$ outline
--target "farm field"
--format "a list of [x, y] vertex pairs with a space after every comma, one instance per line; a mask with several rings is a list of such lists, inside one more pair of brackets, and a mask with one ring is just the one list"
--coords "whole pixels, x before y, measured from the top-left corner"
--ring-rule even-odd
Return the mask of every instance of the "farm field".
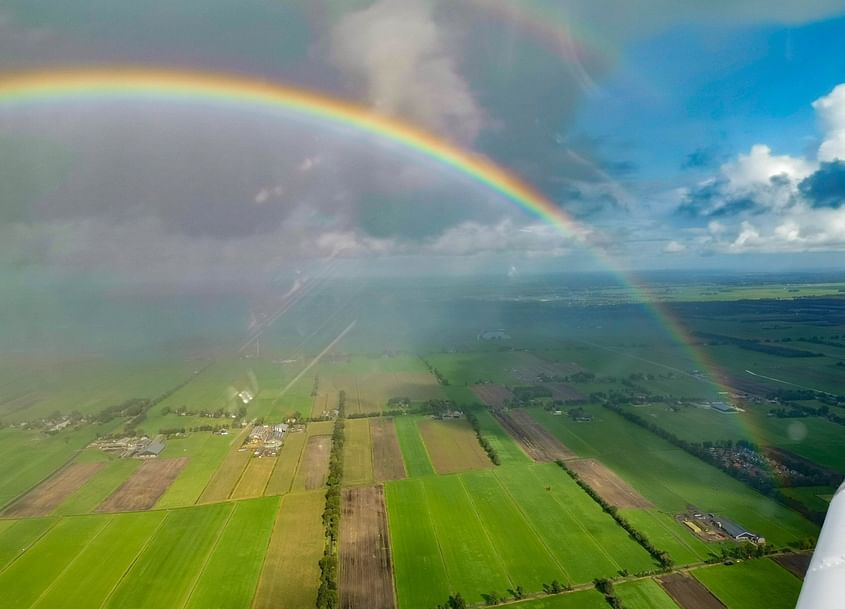
[[380, 482], [406, 478], [406, 472], [393, 418], [381, 418], [369, 419], [370, 433], [372, 439], [373, 457], [373, 471], [375, 480]]
[[85, 446], [95, 439], [97, 433], [109, 433], [115, 424], [106, 425], [87, 425], [78, 430], [70, 430], [51, 436], [35, 431], [23, 431], [9, 428], [0, 430], [0, 508], [4, 508], [20, 495], [36, 486], [73, 459]]
[[675, 573], [658, 579], [661, 586], [681, 609], [726, 609], [724, 604], [697, 579], [689, 573]]
[[13, 561], [24, 552], [43, 535], [56, 523], [56, 519], [46, 518], [32, 519], [0, 521], [4, 523], [4, 527], [0, 534], [0, 572]]
[[220, 464], [216, 469], [197, 500], [198, 503], [206, 503], [224, 500], [228, 499], [241, 477], [251, 457], [251, 452], [247, 450], [239, 450], [250, 431], [250, 427], [245, 427], [229, 445], [225, 456]]
[[61, 609], [67, 607], [99, 607], [143, 549], [165, 518], [166, 514], [162, 512], [149, 512], [100, 517], [108, 519], [103, 529], [73, 560], [68, 566], [52, 583], [41, 597], [32, 605], [32, 609]]
[[[139, 556], [108, 598], [104, 606], [114, 608], [177, 607], [182, 605], [188, 597], [193, 586], [232, 512], [233, 505], [224, 503], [211, 506], [204, 506], [171, 511]], [[168, 585], [156, 585], [164, 580]]]
[[117, 489], [96, 509], [99, 512], [137, 511], [151, 508], [176, 478], [187, 463], [186, 456], [173, 459], [158, 459], [145, 462], [127, 478], [125, 482]]
[[[87, 482], [64, 500], [57, 508], [54, 513], [60, 515], [82, 514], [91, 512], [109, 496], [140, 467], [141, 461], [133, 459], [110, 459], [102, 462], [102, 467]], [[103, 455], [98, 450], [97, 455]]]
[[472, 410], [478, 421], [482, 436], [487, 440], [496, 452], [502, 465], [524, 465], [532, 462], [531, 458], [523, 450], [492, 416], [485, 407]]
[[770, 559], [758, 559], [727, 566], [721, 565], [693, 571], [696, 578], [701, 582], [729, 609], [754, 609], [761, 607], [776, 609], [792, 609], [797, 601], [801, 585], [800, 580]]
[[17, 517], [25, 517], [44, 516], [51, 513], [68, 497], [87, 482], [103, 465], [102, 463], [91, 462], [72, 464], [64, 468], [42, 483], [14, 503], [4, 512], [4, 516]]
[[264, 493], [269, 480], [276, 465], [276, 457], [252, 457], [248, 463], [238, 483], [231, 494], [232, 499], [243, 499], [248, 498], [261, 497]]
[[843, 426], [819, 417], [806, 417], [798, 419], [779, 418], [766, 416], [770, 405], [753, 406], [746, 412], [740, 413], [722, 414], [710, 409], [688, 406], [674, 412], [666, 404], [636, 406], [636, 413], [681, 438], [690, 441], [745, 440], [768, 446], [781, 448], [834, 470], [845, 473], [845, 451], [841, 450]]
[[265, 495], [281, 495], [290, 491], [307, 437], [305, 432], [293, 432], [287, 434], [276, 459], [276, 464], [265, 489]]
[[447, 474], [470, 470], [490, 468], [494, 466], [487, 455], [481, 447], [470, 424], [465, 420], [443, 421], [428, 419], [419, 421], [417, 425], [426, 447], [426, 451], [436, 472], [440, 474]]
[[391, 397], [404, 397], [415, 401], [444, 398], [443, 393], [436, 380], [417, 356], [408, 354], [399, 354], [388, 356], [350, 356], [344, 361], [321, 363], [318, 369], [319, 389], [314, 414], [336, 408], [337, 395], [342, 389], [346, 394], [346, 414], [381, 413]]
[[325, 539], [321, 516], [325, 500], [323, 492], [316, 491], [307, 493], [291, 494], [284, 496], [269, 543], [252, 607], [256, 609], [275, 609], [280, 606], [301, 607], [314, 607], [320, 573], [318, 562], [323, 554]]
[[[528, 591], [536, 591], [554, 579], [570, 583], [586, 582], [597, 576], [613, 576], [621, 569], [637, 571], [653, 568], [651, 557], [637, 545], [556, 465], [537, 465], [393, 482], [386, 486], [387, 505], [394, 550], [397, 594], [401, 608], [427, 607], [442, 601], [449, 592], [460, 591], [468, 601], [478, 602], [482, 593], [505, 593], [508, 588], [521, 585]], [[419, 519], [421, 505], [429, 518]]]
[[237, 502], [228, 521], [192, 590], [190, 597], [184, 606], [187, 609], [204, 609], [208, 607], [219, 609], [239, 609], [249, 606], [253, 598], [264, 561], [265, 555], [279, 507], [278, 497]]
[[400, 416], [393, 419], [396, 433], [401, 450], [406, 472], [409, 477], [433, 474], [434, 470], [419, 431], [418, 422], [424, 418], [411, 416]]
[[193, 505], [199, 498], [232, 448], [236, 446], [240, 434], [236, 432], [228, 436], [222, 436], [207, 432], [194, 432], [183, 438], [171, 438], [167, 440], [165, 449], [160, 458], [188, 457], [188, 463], [158, 501], [155, 507], [161, 509]]
[[328, 474], [329, 462], [331, 451], [331, 435], [309, 435], [303, 451], [300, 464], [293, 482], [292, 490], [311, 490], [320, 488], [325, 484]]
[[425, 359], [454, 385], [477, 385], [483, 383], [497, 383], [503, 385], [522, 385], [534, 383], [538, 375], [542, 373], [552, 376], [564, 376], [575, 373], [581, 370], [580, 366], [567, 362], [556, 362], [547, 360], [529, 352], [517, 352], [479, 351], [470, 353], [454, 353], [444, 354], [438, 353], [426, 354]]
[[80, 516], [61, 520], [25, 552], [0, 573], [0, 590], [4, 590], [3, 605], [10, 609], [24, 609], [30, 607], [85, 547], [91, 540], [96, 538], [103, 528], [108, 524], [107, 520], [96, 516]]
[[[782, 545], [817, 535], [819, 529], [802, 517], [754, 491], [715, 468], [678, 449], [654, 434], [629, 422], [607, 409], [593, 407], [595, 418], [591, 423], [574, 423], [566, 417], [556, 417], [546, 412], [534, 409], [530, 414], [554, 433], [580, 456], [598, 458], [659, 509], [669, 513], [682, 512], [690, 503], [700, 509], [723, 514], [754, 530], [759, 530], [771, 543]], [[631, 458], [632, 453], [639, 456], [635, 459]]]
[[676, 564], [681, 565], [701, 562], [720, 552], [718, 545], [709, 544], [692, 534], [682, 524], [677, 522], [671, 515], [654, 509], [625, 509], [620, 512], [635, 528], [644, 534], [660, 549], [667, 551]]
[[635, 581], [619, 584], [614, 587], [615, 594], [620, 598], [624, 606], [629, 609], [680, 609], [668, 594], [652, 579], [645, 579], [643, 580]]
[[344, 469], [343, 474], [343, 484], [348, 485], [368, 484], [373, 482], [373, 447], [371, 441], [371, 434], [370, 421], [366, 419], [350, 419], [345, 422], [345, 440], [343, 450]]
[[0, 368], [0, 415], [5, 420], [13, 422], [48, 416], [55, 412], [67, 414], [74, 410], [84, 414], [94, 414], [109, 406], [135, 398], [155, 398], [189, 378], [196, 367], [196, 362], [155, 359], [151, 360], [117, 361], [94, 357], [33, 361], [10, 357]]
[[346, 488], [342, 494], [342, 513], [340, 535], [339, 566], [340, 574], [340, 606], [344, 609], [392, 609], [395, 605], [393, 585], [393, 573], [383, 489], [381, 486]]

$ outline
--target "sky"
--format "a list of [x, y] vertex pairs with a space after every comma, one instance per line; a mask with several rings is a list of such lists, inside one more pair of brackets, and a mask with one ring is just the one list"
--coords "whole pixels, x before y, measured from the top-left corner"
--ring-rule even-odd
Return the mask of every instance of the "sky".
[[83, 67], [149, 67], [229, 74], [304, 88], [356, 103], [434, 135], [467, 152], [483, 156], [534, 186], [578, 224], [577, 231], [561, 232], [468, 177], [379, 138], [284, 112], [257, 113], [243, 108], [144, 100], [53, 101], [44, 104], [0, 107], [0, 258], [3, 272], [74, 273], [167, 279], [268, 276], [330, 259], [338, 268], [387, 273], [444, 273], [701, 268], [736, 270], [840, 269], [845, 261], [845, 30], [845, 1], [646, 1], [574, 0], [138, 0], [128, 3], [105, 0], [4, 0], [0, 5], [0, 73]]

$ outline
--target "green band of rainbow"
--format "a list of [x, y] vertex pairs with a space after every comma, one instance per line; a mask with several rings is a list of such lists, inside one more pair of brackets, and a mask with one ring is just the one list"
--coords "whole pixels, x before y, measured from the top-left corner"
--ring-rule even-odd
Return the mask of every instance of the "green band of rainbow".
[[[285, 110], [326, 123], [347, 127], [392, 142], [442, 164], [492, 190], [567, 236], [583, 241], [590, 232], [587, 227], [578, 224], [557, 205], [531, 186], [484, 157], [461, 149], [431, 134], [397, 120], [376, 114], [365, 107], [291, 86], [227, 75], [134, 68], [84, 69], [42, 71], [0, 76], [0, 110], [18, 105], [27, 106], [38, 102], [65, 103], [71, 100], [144, 99], [220, 104], [240, 108], [256, 107]], [[632, 288], [674, 339], [687, 349], [700, 368], [709, 372], [713, 381], [720, 383], [721, 375], [713, 362], [708, 362], [700, 351], [689, 346], [693, 343], [680, 323], [640, 284], [599, 248], [591, 249], [604, 266], [621, 277], [624, 283]]]

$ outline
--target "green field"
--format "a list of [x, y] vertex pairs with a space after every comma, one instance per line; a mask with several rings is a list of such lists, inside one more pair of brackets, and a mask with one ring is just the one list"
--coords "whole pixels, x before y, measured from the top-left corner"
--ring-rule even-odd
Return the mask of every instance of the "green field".
[[645, 579], [616, 585], [614, 589], [615, 595], [619, 597], [626, 609], [680, 609], [677, 605], [661, 586], [651, 579]]
[[43, 518], [39, 519], [28, 519], [16, 521], [4, 521], [4, 528], [0, 533], [0, 571], [23, 553], [55, 524], [56, 519]]
[[25, 431], [9, 428], [0, 430], [0, 508], [4, 508], [16, 498], [31, 489], [74, 458], [78, 452], [96, 438], [97, 433], [109, 433], [117, 423], [106, 425], [86, 425], [77, 430], [66, 430], [54, 435], [50, 435], [35, 431]]
[[168, 440], [162, 458], [188, 457], [189, 461], [171, 485], [160, 498], [155, 506], [159, 509], [186, 506], [196, 503], [211, 480], [228, 453], [234, 448], [240, 435], [236, 429], [230, 436], [216, 435], [210, 432], [194, 432], [183, 438], [172, 438]]
[[386, 485], [388, 510], [394, 553], [397, 595], [402, 609], [430, 606], [445, 599], [444, 593], [459, 591], [469, 600], [480, 601], [482, 593], [505, 593], [507, 589], [521, 585], [528, 591], [537, 591], [554, 579], [571, 583], [588, 582], [594, 577], [613, 576], [622, 568], [634, 572], [653, 568], [652, 559], [555, 465], [537, 465], [393, 482]]
[[155, 398], [189, 378], [197, 363], [167, 359], [139, 360], [116, 360], [92, 357], [31, 362], [9, 357], [0, 367], [0, 416], [9, 421], [33, 420], [57, 412], [67, 414], [75, 410], [83, 414], [92, 414], [132, 398]]
[[278, 514], [267, 551], [252, 607], [256, 609], [275, 609], [281, 606], [310, 608], [315, 605], [319, 576], [318, 562], [323, 554], [325, 539], [321, 516], [325, 501], [325, 494], [321, 491], [307, 492], [283, 496], [281, 509]]
[[122, 609], [156, 607], [179, 607], [185, 602], [211, 551], [221, 534], [233, 508], [232, 504], [221, 504], [171, 511], [144, 550], [111, 594], [104, 606]]
[[800, 580], [769, 559], [758, 559], [728, 566], [718, 566], [694, 571], [693, 575], [701, 582], [730, 609], [755, 609], [762, 607], [769, 609], [792, 609], [796, 604], [801, 587]]
[[[55, 512], [58, 515], [82, 514], [91, 512], [119, 487], [141, 464], [140, 460], [128, 459], [110, 459], [103, 468], [59, 505]], [[96, 454], [103, 457], [103, 453], [97, 450]]]
[[196, 502], [203, 503], [226, 500], [233, 491], [249, 461], [252, 452], [245, 450], [239, 450], [250, 431], [250, 427], [246, 427], [241, 432], [234, 436], [229, 436], [226, 453], [203, 488]]
[[784, 494], [799, 500], [811, 509], [821, 512], [826, 512], [829, 507], [831, 498], [837, 489], [833, 487], [794, 487], [781, 489]]
[[80, 516], [64, 519], [60, 522], [34, 544], [21, 556], [0, 573], [0, 588], [3, 592], [3, 607], [10, 609], [24, 609], [30, 607], [53, 584], [56, 579], [75, 559], [91, 540], [95, 539], [108, 523], [108, 519], [97, 516]]
[[279, 497], [237, 502], [228, 522], [192, 591], [185, 609], [204, 609], [211, 606], [220, 609], [238, 609], [249, 606], [253, 598], [279, 506]]
[[99, 607], [133, 562], [143, 550], [145, 545], [165, 518], [164, 511], [100, 517], [107, 523], [101, 533], [86, 546], [51, 584], [34, 605], [32, 609], [61, 609], [65, 607]]
[[290, 491], [304, 446], [307, 439], [307, 433], [296, 432], [285, 435], [284, 443], [276, 459], [276, 465], [265, 490], [266, 495], [281, 495]]
[[409, 477], [433, 474], [434, 470], [417, 426], [418, 417], [406, 416], [399, 416], [394, 418], [394, 422], [399, 443], [401, 449], [406, 471]]
[[765, 536], [770, 543], [781, 545], [817, 535], [819, 529], [804, 518], [756, 492], [717, 469], [682, 451], [650, 432], [626, 420], [607, 409], [592, 407], [597, 418], [589, 424], [574, 423], [567, 417], [556, 417], [542, 410], [532, 409], [531, 414], [558, 437], [567, 446], [581, 456], [597, 458], [625, 479], [660, 510], [669, 513], [683, 512], [690, 503], [700, 509], [722, 514]]
[[473, 411], [478, 420], [481, 430], [482, 435], [490, 444], [496, 452], [500, 460], [501, 466], [516, 465], [524, 465], [533, 462], [518, 445], [489, 413], [486, 409], [478, 409]]
[[675, 406], [673, 411], [667, 404], [651, 404], [636, 407], [634, 412], [679, 437], [692, 442], [727, 440], [747, 440], [761, 445], [782, 448], [824, 466], [845, 473], [845, 451], [841, 450], [842, 439], [845, 435], [845, 427], [819, 417], [807, 417], [796, 419], [771, 417], [766, 415], [772, 405], [752, 405], [746, 412], [725, 414], [706, 408], [691, 406]]
[[653, 509], [625, 509], [620, 512], [635, 528], [647, 536], [655, 546], [669, 553], [675, 564], [681, 565], [701, 562], [707, 560], [713, 554], [720, 554], [720, 549], [717, 544], [708, 544], [692, 534], [684, 525], [679, 523], [669, 514]]

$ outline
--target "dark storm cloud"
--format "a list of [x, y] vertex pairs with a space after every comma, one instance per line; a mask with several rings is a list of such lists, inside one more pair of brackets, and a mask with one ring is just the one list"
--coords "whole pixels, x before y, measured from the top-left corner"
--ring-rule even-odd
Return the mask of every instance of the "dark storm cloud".
[[689, 191], [675, 212], [680, 216], [696, 218], [720, 218], [733, 216], [758, 209], [758, 205], [751, 195], [737, 196], [729, 194], [729, 189], [726, 181], [721, 179], [711, 181]]
[[[311, 0], [268, 2], [264, 0], [74, 0], [7, 0], [0, 9], [0, 70], [75, 64], [144, 64], [231, 72], [303, 86], [369, 105], [489, 157], [530, 182], [575, 216], [591, 219], [632, 207], [624, 187], [616, 181], [637, 176], [616, 143], [580, 143], [568, 135], [580, 107], [614, 68], [618, 51], [633, 40], [680, 21], [801, 21], [820, 17], [842, 3], [725, 2], [716, 11], [711, 3], [577, 1], [566, 5], [566, 14], [552, 27], [571, 24], [582, 50], [567, 55], [522, 24], [483, 9], [486, 2], [436, 0]], [[238, 112], [154, 109], [138, 115], [133, 109], [109, 107], [78, 117], [72, 112], [30, 112], [29, 121], [0, 122], [0, 186], [5, 197], [0, 213], [0, 233], [7, 229], [21, 240], [0, 242], [0, 246], [24, 244], [35, 258], [78, 261], [121, 260], [127, 268], [151, 255], [162, 265], [245, 264], [278, 256], [329, 252], [410, 250], [423, 241], [446, 251], [480, 252], [503, 243], [539, 250], [544, 236], [522, 231], [529, 221], [491, 192], [482, 192], [453, 173], [364, 137], [278, 117], [250, 117]], [[717, 203], [715, 194], [693, 193], [687, 206], [700, 214], [737, 213], [742, 202]], [[548, 0], [544, 8], [562, 9], [559, 0]], [[398, 19], [410, 20], [406, 27], [388, 26]], [[393, 61], [396, 73], [384, 70]]]
[[815, 172], [800, 182], [799, 189], [811, 206], [815, 208], [830, 208], [837, 209], [845, 205], [845, 161], [837, 160], [831, 162], [821, 163], [820, 168]]

